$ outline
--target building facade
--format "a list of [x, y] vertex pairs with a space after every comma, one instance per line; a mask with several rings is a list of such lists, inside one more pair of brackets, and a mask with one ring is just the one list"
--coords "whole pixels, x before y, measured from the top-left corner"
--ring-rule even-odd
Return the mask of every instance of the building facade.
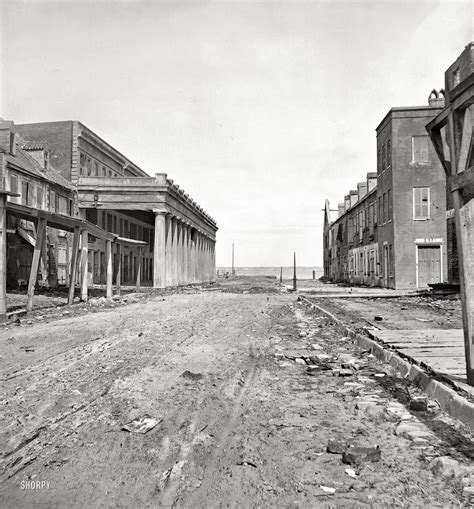
[[[79, 215], [88, 221], [123, 239], [121, 246], [113, 252], [114, 279], [118, 273], [125, 284], [133, 284], [139, 274], [144, 283], [158, 287], [175, 286], [189, 283], [210, 282], [215, 280], [215, 245], [217, 226], [214, 220], [165, 174], [149, 175], [82, 123], [77, 121], [66, 121], [19, 125], [18, 129], [24, 138], [47, 146], [51, 154], [51, 159], [60, 173], [77, 190]], [[88, 250], [88, 276], [91, 283], [103, 284], [105, 280], [107, 260], [106, 241], [90, 236]]]
[[344, 203], [338, 204], [338, 219], [331, 221], [329, 203], [325, 209], [324, 234], [324, 263], [325, 275], [333, 281], [398, 289], [425, 288], [429, 285], [446, 281], [448, 262], [446, 208], [446, 181], [443, 169], [436, 157], [434, 149], [425, 129], [426, 124], [442, 110], [444, 99], [436, 91], [430, 95], [428, 106], [392, 108], [377, 127], [377, 172], [367, 174], [366, 182], [361, 183], [344, 198]]
[[[0, 161], [1, 189], [12, 194], [8, 198], [8, 203], [19, 210], [11, 209], [7, 216], [6, 226], [7, 230], [7, 266], [6, 279], [8, 288], [15, 289], [27, 283], [29, 276], [37, 234], [35, 222], [27, 216], [21, 214], [22, 210], [38, 210], [73, 218], [77, 212], [77, 195], [73, 187], [51, 164], [48, 153], [41, 144], [27, 142], [18, 134], [13, 121], [0, 121]], [[67, 283], [69, 276], [72, 242], [71, 236], [68, 231], [48, 226], [46, 231], [40, 268], [40, 283], [46, 286], [54, 286]]]

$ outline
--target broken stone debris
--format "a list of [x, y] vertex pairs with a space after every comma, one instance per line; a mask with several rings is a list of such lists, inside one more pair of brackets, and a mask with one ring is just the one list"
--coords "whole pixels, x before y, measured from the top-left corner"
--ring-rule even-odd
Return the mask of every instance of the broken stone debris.
[[376, 462], [380, 461], [381, 455], [381, 451], [379, 447], [361, 448], [349, 448], [343, 452], [342, 459], [343, 463], [348, 464], [355, 465], [359, 465], [365, 462]]
[[135, 433], [145, 434], [152, 429], [163, 420], [161, 419], [154, 419], [147, 415], [145, 415], [140, 418], [134, 420], [129, 423], [124, 425], [121, 430], [123, 430]]
[[410, 410], [419, 411], [427, 411], [428, 407], [428, 402], [427, 398], [423, 397], [417, 397], [410, 400], [409, 407]]
[[325, 486], [321, 485], [320, 484], [320, 489], [326, 493], [329, 494], [335, 494], [336, 490], [335, 488]]
[[194, 373], [187, 370], [181, 374], [181, 377], [194, 381], [195, 381], [199, 380], [203, 378], [203, 375], [200, 373]]
[[348, 449], [349, 445], [347, 442], [335, 440], [330, 440], [327, 446], [326, 451], [331, 454], [341, 454], [347, 449]]

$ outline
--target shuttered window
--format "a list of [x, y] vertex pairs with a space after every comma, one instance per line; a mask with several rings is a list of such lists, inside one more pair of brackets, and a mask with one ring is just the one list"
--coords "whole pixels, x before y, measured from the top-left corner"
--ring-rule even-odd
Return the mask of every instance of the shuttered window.
[[418, 187], [413, 189], [413, 205], [414, 219], [417, 220], [428, 219], [430, 216], [430, 209], [429, 205], [430, 201], [430, 192], [429, 187]]
[[429, 162], [429, 136], [412, 136], [412, 163], [425, 163]]

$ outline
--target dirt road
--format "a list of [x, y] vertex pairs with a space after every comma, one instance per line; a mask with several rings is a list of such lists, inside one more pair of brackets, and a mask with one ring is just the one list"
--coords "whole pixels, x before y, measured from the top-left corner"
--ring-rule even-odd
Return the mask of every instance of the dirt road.
[[[319, 507], [324, 506], [442, 507], [466, 504], [465, 485], [473, 480], [465, 470], [472, 459], [472, 442], [467, 430], [432, 407], [430, 412], [410, 412], [398, 401], [417, 392], [404, 386], [390, 370], [343, 338], [333, 324], [272, 285], [229, 285], [215, 291], [191, 290], [187, 293], [145, 298], [136, 303], [68, 317], [53, 318], [0, 331], [2, 350], [2, 461], [0, 497], [2, 507]], [[330, 439], [359, 447], [380, 447], [380, 460], [356, 465], [342, 463], [342, 454], [325, 452]], [[455, 458], [458, 462], [457, 476], [447, 479], [430, 471], [438, 456]], [[147, 415], [152, 429], [145, 433], [125, 431], [123, 426]], [[418, 438], [399, 430], [401, 419], [419, 428]], [[329, 354], [329, 361], [317, 364], [314, 355]], [[356, 359], [358, 365], [347, 370], [342, 365]]]

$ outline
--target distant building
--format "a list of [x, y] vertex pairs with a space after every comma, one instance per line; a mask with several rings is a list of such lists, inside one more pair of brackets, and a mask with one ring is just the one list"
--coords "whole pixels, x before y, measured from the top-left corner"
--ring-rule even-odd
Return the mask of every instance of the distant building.
[[446, 188], [444, 172], [425, 129], [426, 124], [440, 112], [444, 105], [444, 99], [435, 90], [430, 96], [428, 106], [391, 108], [377, 128], [377, 172], [367, 174], [366, 182], [359, 183], [356, 190], [351, 191], [338, 206], [338, 218], [331, 222], [329, 203], [326, 202], [324, 232], [324, 262], [325, 276], [334, 281], [399, 289], [426, 288], [428, 284], [439, 283], [448, 279], [447, 268]]
[[[156, 287], [175, 286], [190, 283], [215, 281], [215, 238], [217, 226], [214, 220], [165, 174], [159, 173], [151, 177], [112, 146], [79, 121], [65, 121], [18, 125], [19, 132], [26, 139], [49, 148], [52, 162], [64, 178], [77, 189], [79, 213], [82, 217], [119, 237], [118, 246], [113, 255], [114, 279], [119, 275], [124, 284], [133, 284], [139, 274], [144, 282]], [[88, 270], [90, 282], [104, 284], [106, 276], [106, 241], [89, 235], [88, 258]]]

